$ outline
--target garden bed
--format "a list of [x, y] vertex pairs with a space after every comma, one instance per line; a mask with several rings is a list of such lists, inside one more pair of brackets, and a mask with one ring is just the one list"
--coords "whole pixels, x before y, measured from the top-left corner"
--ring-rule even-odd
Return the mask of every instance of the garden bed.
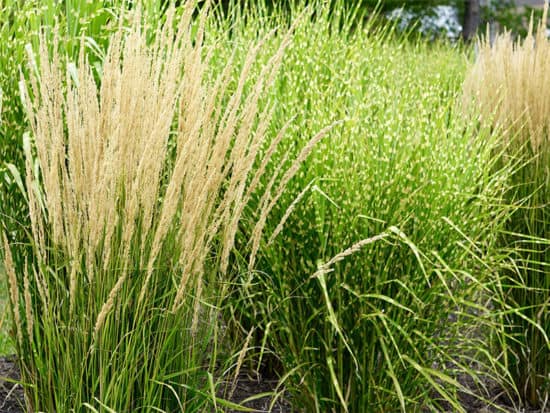
[[[514, 401], [502, 396], [503, 392], [496, 384], [488, 384], [489, 399], [494, 400], [495, 406], [490, 406], [471, 396], [464, 394], [460, 396], [462, 405], [467, 412], [472, 413], [514, 412], [527, 413], [550, 413], [550, 408], [536, 409], [517, 409], [513, 407]], [[277, 381], [271, 378], [266, 378], [242, 372], [239, 376], [231, 398], [231, 402], [238, 403], [257, 394], [265, 393], [273, 391], [277, 385]], [[21, 386], [10, 383], [0, 379], [0, 413], [21, 413], [25, 411], [22, 407], [23, 401], [23, 391]], [[270, 411], [271, 398], [267, 396], [243, 404], [247, 407], [259, 412], [290, 413], [292, 408], [288, 400], [281, 398], [276, 401]], [[0, 357], [0, 376], [18, 380], [20, 378], [14, 355], [6, 357]], [[473, 388], [473, 384], [467, 379], [461, 380], [464, 385]], [[227, 410], [227, 413], [234, 413], [238, 410]], [[451, 408], [446, 412], [452, 412]]]
[[[34, 6], [1, 8], [10, 29], [0, 28], [4, 39], [16, 39], [0, 57], [0, 95], [4, 170], [0, 170], [1, 251], [8, 282], [0, 300], [11, 302], [10, 330], [18, 355], [0, 358], [0, 412], [23, 412], [26, 398], [35, 411], [62, 412], [75, 410], [233, 412], [236, 403], [261, 412], [549, 412], [549, 352], [550, 239], [547, 166], [550, 160], [545, 94], [538, 93], [550, 65], [545, 26], [540, 26], [535, 57], [529, 40], [518, 55], [506, 36], [500, 48], [478, 47], [474, 64], [472, 50], [418, 41], [347, 12], [346, 1], [307, 1], [298, 15], [251, 9], [218, 16], [187, 1], [183, 8], [128, 11], [99, 1], [85, 10], [91, 25], [81, 28], [94, 43], [93, 48], [64, 33], [74, 18], [57, 5], [34, 19]], [[527, 107], [539, 108], [527, 117], [539, 121], [506, 133], [491, 123], [503, 87], [510, 89], [500, 125], [519, 125]], [[34, 39], [40, 21], [59, 21], [59, 30]], [[527, 144], [541, 155], [531, 162], [532, 153], [514, 153]], [[0, 354], [14, 354], [13, 347], [4, 347], [0, 319]], [[113, 16], [121, 17], [119, 28], [102, 29]], [[252, 374], [246, 369], [264, 365], [269, 375]]]
[[[20, 380], [20, 376], [15, 356], [9, 356], [5, 357], [0, 357], [0, 413], [23, 413], [24, 398], [22, 385], [14, 384], [4, 380], [3, 378], [7, 378], [15, 380]], [[234, 387], [232, 382], [227, 384], [229, 389], [233, 388], [231, 399], [232, 403], [240, 403], [244, 400], [261, 393], [273, 392], [277, 384], [276, 380], [242, 372], [238, 377]], [[272, 400], [269, 396], [265, 396], [242, 404], [247, 407], [259, 412], [266, 411], [270, 411], [274, 413], [291, 413], [291, 407], [288, 401], [283, 398], [279, 398], [274, 404], [272, 410], [268, 410]], [[227, 413], [238, 412], [235, 410], [226, 410]]]

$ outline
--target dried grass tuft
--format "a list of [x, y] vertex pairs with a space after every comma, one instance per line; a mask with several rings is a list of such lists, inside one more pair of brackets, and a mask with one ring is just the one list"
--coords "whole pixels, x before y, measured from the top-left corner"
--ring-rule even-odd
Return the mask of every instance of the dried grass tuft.
[[[97, 337], [121, 290], [137, 264], [144, 274], [141, 284], [137, 286], [139, 307], [145, 304], [159, 268], [166, 267], [165, 249], [169, 247], [174, 289], [171, 311], [177, 311], [191, 291], [197, 308], [201, 298], [206, 261], [214, 249], [219, 272], [227, 271], [240, 218], [249, 201], [261, 188], [260, 183], [277, 145], [282, 140], [286, 127], [269, 143], [267, 133], [274, 112], [272, 105], [262, 106], [260, 101], [265, 91], [273, 82], [291, 37], [290, 32], [252, 82], [251, 70], [270, 33], [248, 52], [234, 88], [231, 83], [236, 63], [230, 60], [223, 72], [212, 79], [210, 60], [212, 53], [205, 45], [206, 7], [199, 13], [197, 30], [192, 30], [194, 2], [187, 2], [183, 12], [177, 18], [174, 7], [167, 11], [166, 22], [155, 30], [152, 42], [139, 9], [132, 17], [130, 30], [120, 26], [113, 36], [104, 60], [100, 85], [82, 47], [77, 63], [64, 65], [57, 35], [51, 48], [43, 35], [41, 39], [38, 59], [29, 51], [29, 65], [33, 68], [29, 81], [20, 83], [33, 138], [26, 137], [25, 155], [33, 236], [38, 260], [48, 258], [49, 240], [73, 263], [68, 272], [69, 313], [76, 312], [82, 283], [102, 285], [103, 300], [94, 323], [93, 336]], [[315, 144], [327, 133], [328, 129], [315, 136], [289, 168], [260, 195], [265, 209], [256, 227], [252, 263], [267, 215]], [[193, 326], [198, 324], [196, 311]], [[267, 149], [261, 160], [262, 148]]]
[[[534, 154], [540, 153], [541, 148], [548, 148], [550, 141], [550, 94], [544, 92], [550, 88], [550, 42], [547, 37], [546, 28], [548, 5], [546, 3], [542, 19], [535, 28], [531, 18], [527, 38], [514, 41], [509, 32], [497, 36], [492, 44], [488, 35], [477, 43], [478, 55], [475, 63], [467, 75], [464, 85], [464, 101], [468, 110], [478, 111], [482, 120], [501, 130], [506, 140], [504, 143], [516, 148], [527, 143]], [[515, 140], [516, 135], [519, 139]]]

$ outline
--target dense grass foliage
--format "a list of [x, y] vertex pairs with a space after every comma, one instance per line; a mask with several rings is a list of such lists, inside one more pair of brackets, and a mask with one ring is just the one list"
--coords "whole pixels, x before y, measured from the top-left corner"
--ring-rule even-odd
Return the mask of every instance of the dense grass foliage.
[[[257, 101], [272, 82], [287, 41], [283, 41], [247, 92], [243, 90], [260, 45], [250, 41], [235, 88], [227, 93], [230, 77], [236, 69], [228, 59], [224, 70], [209, 78], [209, 58], [203, 42], [207, 8], [194, 19], [195, 5], [188, 3], [177, 16], [171, 7], [164, 23], [150, 27], [149, 16], [133, 11], [129, 27], [121, 25], [112, 36], [101, 69], [101, 83], [96, 83], [96, 72], [82, 47], [75, 67], [62, 54], [57, 36], [51, 45], [44, 34], [40, 38], [38, 54], [29, 56], [30, 75], [21, 89], [31, 131], [23, 138], [26, 172], [25, 190], [30, 214], [32, 244], [28, 247], [17, 245], [13, 254], [4, 235], [5, 259], [14, 323], [15, 341], [30, 410], [37, 411], [101, 410], [122, 411], [161, 409], [165, 411], [210, 409], [207, 400], [217, 403], [213, 378], [216, 366], [218, 303], [223, 295], [218, 278], [226, 272], [240, 218], [250, 198], [258, 192], [258, 185], [271, 157], [259, 155], [271, 117], [271, 108], [261, 109]], [[322, 136], [321, 132], [303, 149], [305, 155]], [[299, 160], [282, 177], [288, 180], [294, 174]], [[272, 204], [272, 193], [259, 191]], [[281, 183], [273, 189], [282, 193]]]
[[[457, 50], [395, 39], [390, 33], [369, 34], [371, 28], [353, 29], [342, 15], [339, 23], [327, 10], [311, 19], [304, 19], [297, 27], [277, 84], [277, 93], [285, 99], [278, 112], [278, 122], [297, 116], [289, 132], [297, 144], [326, 122], [341, 121], [316, 148], [281, 201], [278, 215], [273, 216], [266, 229], [268, 237], [280, 230], [281, 220], [287, 220], [280, 234], [262, 246], [257, 268], [244, 272], [236, 287], [236, 315], [245, 331], [255, 327], [258, 344], [276, 355], [271, 367], [287, 378], [296, 404], [306, 411], [360, 411], [369, 405], [369, 411], [439, 409], [437, 396], [454, 404], [459, 384], [453, 380], [459, 370], [471, 369], [460, 355], [481, 338], [469, 335], [476, 320], [466, 317], [467, 307], [475, 307], [473, 290], [486, 281], [477, 260], [494, 251], [496, 235], [506, 210], [497, 206], [503, 190], [503, 175], [486, 173], [492, 162], [492, 137], [467, 126], [455, 104], [461, 92], [461, 77], [466, 61]], [[253, 19], [244, 35], [262, 30]], [[244, 229], [243, 244], [252, 229]]]
[[14, 353], [14, 348], [10, 339], [9, 333], [11, 324], [10, 321], [9, 301], [8, 297], [7, 290], [4, 286], [6, 282], [5, 276], [5, 272], [3, 270], [0, 274], [0, 320], [0, 356], [12, 354]]
[[515, 42], [507, 35], [498, 36], [492, 48], [487, 39], [479, 44], [479, 58], [468, 74], [465, 86], [465, 102], [479, 111], [482, 122], [502, 131], [502, 144], [505, 148], [505, 155], [501, 161], [518, 164], [515, 171], [509, 178], [508, 202], [517, 206], [507, 222], [502, 241], [510, 256], [508, 270], [502, 273], [499, 288], [500, 300], [495, 300], [505, 315], [506, 322], [501, 340], [505, 343], [508, 363], [518, 387], [526, 400], [535, 405], [544, 405], [550, 396], [550, 276], [550, 119], [547, 112], [550, 107], [550, 95], [540, 92], [550, 86], [550, 42], [547, 38], [546, 29], [547, 6], [535, 32], [532, 20], [528, 35], [525, 39]]
[[35, 10], [36, 2], [0, 2], [1, 24], [0, 77], [3, 94], [1, 135], [3, 244], [8, 289], [0, 298], [10, 302], [13, 346], [19, 356], [29, 409], [36, 411], [217, 411], [240, 407], [229, 402], [239, 370], [249, 367], [280, 380], [273, 397], [286, 397], [297, 412], [465, 411], [460, 395], [481, 399], [490, 406], [494, 400], [488, 389], [498, 382], [511, 397], [542, 404], [548, 384], [548, 149], [547, 103], [533, 100], [535, 89], [508, 87], [493, 50], [514, 70], [514, 87], [537, 72], [541, 83], [550, 77], [529, 62], [544, 62], [547, 42], [541, 37], [518, 53], [503, 39], [494, 50], [484, 45], [472, 70], [467, 48], [405, 38], [355, 9], [332, 2], [294, 3], [281, 10], [260, 2], [247, 8], [179, 2], [175, 10], [162, 1], [123, 2], [45, 2]]

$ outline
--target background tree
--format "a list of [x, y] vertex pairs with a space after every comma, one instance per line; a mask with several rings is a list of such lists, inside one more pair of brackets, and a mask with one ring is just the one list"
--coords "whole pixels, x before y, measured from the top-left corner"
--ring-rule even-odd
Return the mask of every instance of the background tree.
[[465, 42], [470, 41], [474, 37], [476, 33], [480, 23], [481, 11], [480, 4], [480, 0], [464, 0], [464, 13], [462, 33], [462, 37]]

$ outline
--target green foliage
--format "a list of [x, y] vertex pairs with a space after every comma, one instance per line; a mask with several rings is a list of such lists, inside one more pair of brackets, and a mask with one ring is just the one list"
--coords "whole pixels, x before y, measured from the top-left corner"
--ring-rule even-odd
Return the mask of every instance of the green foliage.
[[[243, 9], [230, 2], [218, 2], [206, 24], [204, 51], [209, 58], [204, 83], [191, 94], [195, 98], [214, 84], [219, 74], [227, 70], [227, 90], [215, 102], [220, 113], [228, 109], [235, 91], [250, 95], [292, 23], [293, 36], [270, 95], [255, 102], [257, 113], [270, 109], [274, 115], [266, 133], [274, 138], [285, 127], [285, 136], [260, 181], [260, 188], [277, 202], [268, 217], [264, 198], [255, 195], [245, 207], [233, 253], [229, 280], [218, 271], [225, 232], [212, 237], [211, 249], [197, 250], [204, 258], [201, 292], [195, 283], [184, 293], [183, 305], [173, 312], [174, 289], [181, 271], [181, 220], [201, 207], [184, 209], [182, 201], [152, 268], [146, 305], [137, 306], [146, 277], [145, 258], [151, 253], [152, 237], [144, 229], [143, 208], [130, 222], [136, 229], [128, 241], [124, 221], [115, 221], [111, 240], [92, 253], [73, 252], [53, 240], [53, 220], [44, 219], [46, 244], [40, 249], [40, 236], [30, 242], [23, 154], [23, 133], [29, 129], [19, 97], [19, 69], [28, 78], [25, 65], [27, 42], [36, 50], [40, 25], [58, 22], [61, 52], [71, 63], [83, 45], [95, 80], [101, 83], [103, 58], [119, 12], [132, 4], [122, 1], [32, 2], [1, 2], [0, 85], [3, 91], [3, 114], [0, 129], [0, 204], [3, 225], [12, 243], [19, 304], [12, 303], [12, 328], [33, 339], [15, 339], [25, 379], [35, 384], [27, 389], [29, 407], [49, 411], [105, 411], [115, 407], [121, 411], [155, 408], [167, 411], [217, 411], [234, 405], [217, 397], [225, 390], [221, 382], [246, 362], [265, 374], [275, 374], [291, 395], [292, 407], [310, 412], [409, 411], [462, 411], [460, 392], [484, 399], [483, 378], [495, 379], [533, 402], [548, 385], [548, 251], [548, 157], [546, 152], [530, 163], [533, 153], [501, 163], [500, 130], [469, 125], [457, 103], [467, 62], [460, 47], [419, 42], [395, 35], [393, 26], [364, 18], [363, 11], [373, 9], [375, 1], [293, 2], [264, 1]], [[276, 192], [282, 175], [310, 138], [328, 126], [329, 133], [318, 144], [284, 192]], [[167, 183], [175, 167], [182, 144], [170, 139], [156, 205], [165, 202]], [[153, 27], [165, 19], [166, 1], [142, 1], [144, 19]], [[126, 218], [132, 191], [123, 185], [116, 188], [116, 210]], [[390, 0], [379, 5], [382, 12], [403, 4], [419, 10], [429, 3]], [[245, 62], [250, 46], [262, 38], [262, 52], [250, 67]], [[267, 219], [260, 245], [255, 245], [257, 222]], [[100, 329], [94, 328], [112, 294], [114, 299]], [[465, 388], [459, 377], [481, 384], [478, 388]], [[231, 194], [229, 182], [221, 186], [219, 197]], [[251, 71], [239, 82], [238, 74], [243, 67]], [[39, 190], [37, 206], [48, 203]], [[269, 152], [266, 141], [257, 159]], [[39, 315], [31, 326], [29, 312]], [[0, 289], [0, 302], [10, 300]], [[250, 123], [258, 128], [259, 121], [252, 115]], [[70, 282], [78, 279], [78, 295]], [[240, 169], [225, 169], [230, 176]], [[90, 282], [90, 267], [97, 281]]]
[[505, 316], [505, 336], [509, 367], [524, 398], [534, 405], [543, 405], [549, 396], [550, 382], [550, 209], [548, 202], [550, 196], [549, 173], [546, 165], [550, 164], [550, 151], [545, 150], [535, 160], [531, 159], [510, 177], [513, 188], [509, 194], [509, 200], [519, 206], [508, 222], [503, 237], [503, 242], [510, 254], [508, 269], [503, 275], [500, 286], [503, 301], [498, 303], [505, 312], [510, 311]]
[[550, 185], [550, 140], [547, 108], [550, 101], [548, 95], [540, 92], [550, 83], [550, 43], [547, 37], [546, 10], [535, 31], [533, 27], [523, 41], [515, 41], [508, 35], [497, 36], [492, 45], [488, 38], [479, 43], [477, 60], [470, 69], [464, 86], [466, 103], [473, 109], [473, 118], [490, 127], [501, 130], [502, 164], [515, 165], [508, 177], [506, 200], [513, 208], [500, 237], [500, 242], [508, 257], [505, 267], [496, 275], [494, 300], [495, 312], [501, 317], [502, 328], [495, 353], [502, 354], [523, 399], [534, 405], [543, 406], [549, 398], [550, 350], [550, 319], [549, 315], [550, 297]]
[[0, 347], [0, 356], [5, 356], [10, 355], [14, 353], [14, 349], [9, 332], [11, 323], [10, 321], [9, 300], [6, 285], [5, 272], [2, 267], [0, 274]]
[[[350, 28], [350, 22], [335, 23], [327, 10], [311, 20], [305, 19], [297, 26], [278, 83], [278, 121], [296, 117], [288, 132], [297, 145], [327, 123], [341, 121], [315, 149], [282, 200], [265, 233], [268, 240], [292, 204], [294, 208], [278, 237], [264, 245], [255, 271], [245, 272], [237, 282], [233, 313], [244, 332], [256, 327], [257, 346], [266, 346], [269, 368], [284, 377], [298, 407], [308, 411], [362, 411], [366, 405], [372, 411], [388, 411], [400, 406], [402, 411], [438, 410], [444, 398], [459, 412], [456, 395], [461, 386], [454, 379], [460, 370], [477, 375], [461, 357], [483, 347], [482, 338], [469, 334], [485, 321], [468, 315], [467, 307], [475, 307], [475, 290], [486, 281], [487, 272], [479, 271], [478, 262], [495, 248], [495, 231], [502, 223], [504, 211], [494, 204], [503, 191], [503, 176], [486, 173], [492, 161], [490, 137], [466, 126], [455, 106], [465, 62], [454, 50], [397, 40], [387, 33], [367, 34], [372, 29], [331, 31], [331, 23]], [[241, 36], [261, 30], [253, 20]], [[319, 270], [344, 250], [344, 256], [324, 271]], [[249, 239], [251, 228], [243, 228], [242, 245]], [[382, 237], [359, 248], [361, 240]], [[250, 211], [252, 217], [262, 209], [258, 206]], [[458, 363], [446, 370], [446, 363]]]
[[[10, 244], [4, 235], [3, 242], [15, 341], [29, 411], [141, 411], [206, 411], [228, 403], [218, 398], [222, 377], [240, 367], [218, 363], [219, 305], [224, 296], [223, 280], [241, 214], [251, 196], [257, 194], [261, 173], [253, 168], [255, 161], [270, 163], [270, 158], [257, 155], [271, 118], [270, 111], [261, 111], [258, 102], [278, 68], [284, 47], [277, 49], [251, 86], [249, 69], [261, 48], [256, 39], [244, 45], [248, 51], [241, 67], [233, 66], [231, 58], [225, 61], [225, 68], [212, 76], [208, 52], [222, 45], [202, 43], [208, 13], [203, 9], [195, 19], [195, 4], [189, 1], [178, 15], [171, 7], [162, 18], [139, 9], [131, 13], [128, 26], [123, 19], [113, 35], [99, 71], [87, 57], [86, 45], [82, 42], [75, 67], [58, 37], [40, 36], [39, 49], [29, 57], [29, 74], [21, 88], [30, 130], [23, 138], [26, 174], [24, 186], [31, 220], [30, 241]], [[229, 78], [236, 71], [238, 78], [236, 88], [229, 88]]]

